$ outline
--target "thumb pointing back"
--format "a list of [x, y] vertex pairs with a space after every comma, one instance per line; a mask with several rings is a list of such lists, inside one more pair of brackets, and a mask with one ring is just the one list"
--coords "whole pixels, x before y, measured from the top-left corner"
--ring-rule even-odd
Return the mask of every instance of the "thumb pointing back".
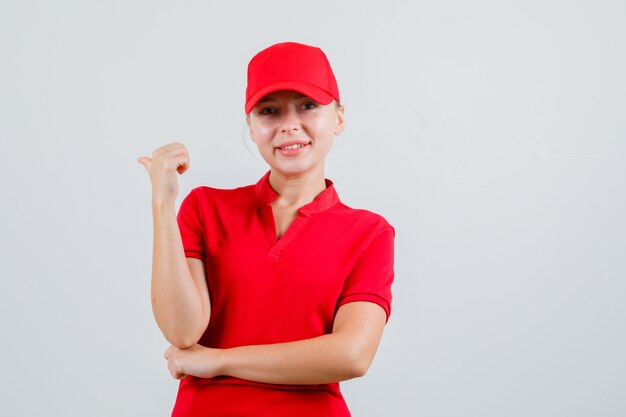
[[146, 169], [149, 175], [151, 173], [151, 169], [152, 159], [148, 157], [142, 156], [137, 159], [138, 163], [143, 164]]

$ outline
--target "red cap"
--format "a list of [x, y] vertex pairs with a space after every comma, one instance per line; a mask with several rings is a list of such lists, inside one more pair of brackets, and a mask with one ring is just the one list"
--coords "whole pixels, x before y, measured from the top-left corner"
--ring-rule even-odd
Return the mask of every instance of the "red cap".
[[336, 80], [327, 57], [320, 48], [293, 42], [286, 42], [273, 45], [256, 54], [248, 64], [245, 111], [248, 115], [256, 103], [263, 97], [272, 92], [280, 90], [293, 90], [306, 95], [321, 104], [330, 104], [334, 99], [340, 102], [339, 92]]

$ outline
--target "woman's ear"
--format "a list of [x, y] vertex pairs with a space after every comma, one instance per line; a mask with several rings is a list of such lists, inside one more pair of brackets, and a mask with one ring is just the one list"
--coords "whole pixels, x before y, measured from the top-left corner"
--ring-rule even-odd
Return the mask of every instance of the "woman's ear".
[[341, 104], [337, 110], [337, 124], [334, 130], [334, 135], [338, 135], [341, 134], [345, 126], [344, 119], [344, 106], [342, 105]]

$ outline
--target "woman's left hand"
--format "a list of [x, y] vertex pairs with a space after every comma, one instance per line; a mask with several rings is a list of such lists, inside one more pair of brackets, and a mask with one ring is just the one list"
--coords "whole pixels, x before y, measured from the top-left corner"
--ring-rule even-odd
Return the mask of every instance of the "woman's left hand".
[[189, 375], [204, 378], [211, 378], [220, 375], [219, 360], [220, 349], [212, 349], [196, 344], [186, 349], [180, 349], [172, 345], [165, 351], [164, 356], [168, 361], [168, 368], [173, 378], [178, 379], [182, 379]]

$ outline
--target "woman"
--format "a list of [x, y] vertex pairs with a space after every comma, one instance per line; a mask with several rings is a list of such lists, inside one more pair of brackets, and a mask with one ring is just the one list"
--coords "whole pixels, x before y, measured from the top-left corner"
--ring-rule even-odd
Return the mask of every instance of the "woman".
[[332, 182], [324, 177], [324, 162], [334, 139], [344, 128], [344, 111], [333, 72], [324, 53], [319, 48], [292, 42], [271, 45], [253, 57], [248, 66], [245, 112], [251, 138], [271, 169], [255, 184], [228, 190], [205, 187], [195, 187], [183, 201], [176, 218], [177, 175], [189, 169], [189, 157], [183, 144], [173, 143], [156, 150], [151, 157], [138, 158], [151, 175], [153, 197], [154, 239], [152, 294], [154, 317], [171, 346], [164, 352], [171, 375], [181, 381], [172, 416], [350, 416], [338, 382], [364, 375], [372, 362], [390, 312], [394, 229], [383, 217], [370, 211], [350, 208], [341, 202]]

